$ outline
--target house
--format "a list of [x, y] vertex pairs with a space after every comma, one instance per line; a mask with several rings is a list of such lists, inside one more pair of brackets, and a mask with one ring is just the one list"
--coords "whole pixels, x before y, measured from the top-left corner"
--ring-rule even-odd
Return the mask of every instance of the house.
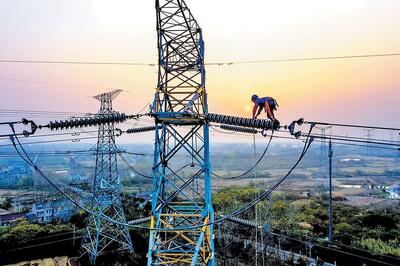
[[400, 184], [395, 184], [393, 185], [388, 187], [388, 189], [386, 191], [390, 194], [389, 197], [389, 198], [394, 199], [400, 199]]
[[28, 220], [37, 222], [42, 223], [48, 223], [52, 221], [53, 211], [53, 210], [49, 203], [34, 203], [31, 210], [27, 215]]
[[342, 184], [338, 186], [341, 188], [348, 188], [355, 189], [359, 189], [363, 188], [363, 185], [359, 184]]
[[0, 187], [15, 187], [19, 180], [19, 175], [10, 173], [8, 170], [0, 170]]
[[341, 162], [359, 162], [362, 160], [358, 158], [343, 158], [345, 159], [340, 159]]
[[138, 192], [134, 194], [133, 197], [138, 199], [142, 199], [146, 201], [150, 201], [151, 203], [152, 195], [150, 192]]
[[31, 173], [32, 173], [30, 169], [27, 165], [22, 163], [11, 162], [5, 167], [0, 167], [0, 187], [15, 187], [21, 184], [21, 178], [26, 178], [26, 177], [31, 175]]
[[24, 163], [20, 162], [10, 162], [6, 167], [2, 167], [0, 170], [0, 174], [4, 176], [4, 175], [13, 176], [17, 176], [17, 177], [30, 175], [32, 172], [32, 171], [28, 165]]
[[78, 173], [74, 174], [72, 174], [71, 177], [71, 181], [74, 183], [84, 183], [88, 181], [88, 177], [86, 175], [82, 175]]
[[42, 223], [48, 223], [54, 220], [59, 220], [68, 221], [75, 212], [75, 208], [74, 204], [70, 201], [65, 199], [55, 200], [47, 202], [41, 203], [34, 203], [31, 210], [27, 215], [28, 220], [37, 222]]
[[149, 202], [151, 203], [152, 199], [152, 194], [149, 192], [138, 192], [132, 195], [131, 196], [131, 197], [137, 199], [141, 199], [140, 204], [139, 202], [139, 207], [142, 208]]
[[15, 213], [1, 214], [0, 217], [0, 226], [9, 226], [18, 219], [20, 219], [26, 217], [27, 213], [28, 212], [18, 212], [20, 213]]
[[0, 215], [7, 214], [11, 213], [8, 211], [8, 210], [0, 208]]

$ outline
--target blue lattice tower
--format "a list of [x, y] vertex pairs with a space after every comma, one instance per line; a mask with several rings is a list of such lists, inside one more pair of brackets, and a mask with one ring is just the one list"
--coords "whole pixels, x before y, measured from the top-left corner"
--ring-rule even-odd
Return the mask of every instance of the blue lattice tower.
[[[202, 31], [183, 0], [156, 0], [157, 25], [159, 60], [158, 84], [152, 108], [152, 113], [156, 122], [154, 162], [153, 171], [153, 190], [151, 224], [148, 257], [148, 265], [215, 265], [214, 251], [213, 230], [214, 213], [212, 207], [209, 150], [209, 126], [205, 120], [207, 113], [207, 95], [205, 89], [204, 46], [202, 35]], [[178, 170], [185, 166], [189, 160], [191, 166], [189, 171], [184, 174]]]
[[[114, 127], [114, 123], [105, 123], [98, 126], [98, 141], [95, 151], [96, 159], [95, 174], [93, 186], [93, 198], [91, 208], [94, 214], [89, 215], [85, 236], [82, 242], [82, 248], [83, 252], [87, 252], [92, 264], [96, 264], [96, 258], [105, 252], [111, 250], [117, 250], [131, 253], [133, 250], [132, 242], [127, 227], [113, 223], [103, 217], [107, 216], [120, 223], [127, 223], [122, 206], [121, 199], [122, 186], [119, 179], [117, 161], [116, 156], [118, 152], [115, 142]], [[112, 101], [122, 90], [115, 90], [93, 97], [101, 102], [101, 106], [97, 116], [106, 116], [114, 113], [112, 106]]]

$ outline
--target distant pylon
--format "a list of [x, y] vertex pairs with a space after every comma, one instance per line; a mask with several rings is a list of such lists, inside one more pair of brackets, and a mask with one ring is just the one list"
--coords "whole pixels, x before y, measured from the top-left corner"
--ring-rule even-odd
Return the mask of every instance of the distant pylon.
[[[372, 141], [373, 137], [374, 131], [373, 129], [365, 129], [366, 131], [366, 136], [368, 140], [368, 141]], [[367, 155], [371, 155], [371, 150], [372, 152], [371, 147], [372, 147], [370, 143], [368, 143], [366, 147], [366, 151]]]
[[327, 177], [327, 172], [328, 174], [327, 167], [327, 161], [326, 159], [328, 154], [327, 150], [326, 133], [327, 130], [332, 128], [332, 126], [327, 126], [329, 127], [314, 127], [317, 129], [321, 131], [321, 136], [320, 155], [320, 178], [318, 179], [316, 179], [316, 186], [318, 187], [324, 184], [322, 183], [323, 178]]
[[[93, 197], [91, 209], [94, 214], [89, 215], [86, 227], [86, 232], [82, 242], [82, 251], [88, 253], [90, 260], [93, 265], [96, 263], [96, 258], [107, 250], [114, 250], [125, 251], [131, 253], [133, 252], [133, 247], [129, 232], [126, 226], [116, 224], [103, 218], [107, 216], [121, 223], [126, 223], [125, 215], [122, 207], [121, 198], [122, 186], [119, 179], [116, 155], [118, 151], [115, 144], [114, 123], [100, 125], [98, 131], [98, 140], [95, 153], [96, 157], [95, 175], [93, 185]], [[103, 116], [113, 113], [112, 104], [113, 100], [122, 90], [115, 90], [93, 97], [101, 102], [100, 109], [96, 116]]]

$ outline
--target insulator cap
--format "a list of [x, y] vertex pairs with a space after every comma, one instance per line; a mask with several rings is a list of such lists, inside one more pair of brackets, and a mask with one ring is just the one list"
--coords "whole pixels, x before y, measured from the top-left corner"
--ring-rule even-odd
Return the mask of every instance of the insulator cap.
[[[236, 217], [229, 217], [229, 215], [226, 219], [232, 222], [243, 225], [251, 227], [257, 228], [260, 226], [255, 223], [254, 222], [243, 219]], [[226, 216], [222, 216], [223, 219]]]
[[240, 117], [230, 116], [218, 114], [208, 113], [205, 118], [207, 122], [212, 122], [222, 124], [239, 126], [253, 128], [271, 130], [276, 130], [280, 127], [279, 123], [275, 123], [269, 120], [259, 119], [253, 119]]
[[246, 133], [253, 134], [257, 134], [259, 130], [251, 128], [243, 127], [228, 125], [220, 125], [220, 128], [226, 130], [230, 130], [230, 131]]
[[48, 122], [50, 123], [46, 126], [52, 130], [57, 130], [77, 128], [87, 127], [100, 125], [103, 124], [117, 123], [124, 122], [127, 118], [125, 114], [123, 113], [112, 113], [114, 114], [98, 115], [92, 117], [78, 118], [66, 120], [54, 121]]
[[[147, 127], [143, 127], [133, 128], [126, 130], [126, 133], [129, 134], [140, 133], [144, 132], [155, 131], [156, 127], [157, 126], [149, 126]], [[161, 126], [158, 126], [158, 128], [161, 128]]]
[[134, 220], [128, 221], [128, 224], [133, 225], [145, 223], [150, 221], [151, 219], [151, 217], [143, 217], [145, 218], [141, 218]]

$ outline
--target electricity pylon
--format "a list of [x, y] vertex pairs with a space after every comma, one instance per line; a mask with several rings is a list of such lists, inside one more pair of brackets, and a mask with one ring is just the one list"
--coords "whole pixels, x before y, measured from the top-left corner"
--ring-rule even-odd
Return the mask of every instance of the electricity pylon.
[[[127, 226], [116, 224], [104, 218], [106, 216], [116, 221], [125, 224], [126, 220], [121, 201], [122, 186], [119, 179], [117, 161], [116, 156], [118, 152], [115, 142], [114, 127], [114, 123], [106, 123], [100, 125], [98, 131], [98, 140], [95, 152], [96, 158], [95, 175], [93, 185], [93, 197], [91, 209], [94, 214], [89, 215], [86, 227], [86, 232], [82, 242], [82, 250], [88, 253], [91, 262], [94, 266], [97, 257], [106, 251], [118, 249], [120, 251], [133, 252], [133, 247]], [[100, 101], [101, 105], [97, 116], [106, 116], [114, 113], [112, 106], [112, 101], [122, 90], [115, 90], [95, 96], [94, 98]]]
[[[374, 132], [374, 129], [365, 129], [366, 133], [366, 138], [367, 136], [368, 141], [372, 141]], [[367, 155], [371, 155], [372, 150], [371, 149], [371, 145], [369, 142], [366, 147], [366, 151]]]
[[[205, 119], [208, 111], [205, 87], [204, 48], [202, 31], [183, 0], [156, 0], [159, 67], [157, 89], [152, 107], [152, 114], [156, 122], [153, 174], [153, 184], [151, 226], [148, 255], [148, 265], [215, 265], [213, 230], [214, 215], [211, 196], [211, 170], [209, 154], [209, 126]], [[185, 156], [192, 162], [187, 165], [181, 156]], [[178, 171], [186, 166], [190, 166], [190, 171]]]
[[327, 169], [326, 159], [328, 154], [327, 147], [326, 136], [327, 138], [326, 133], [327, 130], [332, 128], [332, 126], [327, 126], [329, 127], [315, 127], [315, 129], [317, 129], [321, 131], [321, 135], [320, 152], [320, 177], [316, 179], [316, 186], [318, 190], [319, 188], [319, 187], [323, 185], [323, 184], [322, 180], [326, 177], [328, 172]]

